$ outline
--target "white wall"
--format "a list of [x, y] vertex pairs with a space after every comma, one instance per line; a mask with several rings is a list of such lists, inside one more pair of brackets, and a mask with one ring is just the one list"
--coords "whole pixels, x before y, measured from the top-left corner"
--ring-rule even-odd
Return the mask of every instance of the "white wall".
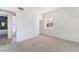
[[15, 36], [13, 35], [16, 35], [16, 16], [14, 16], [10, 14], [8, 14], [8, 38], [11, 39]]
[[33, 12], [32, 9], [28, 8], [25, 8], [24, 11], [18, 10], [17, 11], [17, 16], [16, 14], [17, 18], [17, 34], [16, 32], [17, 38], [17, 42], [22, 41], [27, 39], [38, 35], [38, 24], [36, 23], [39, 23], [36, 16], [37, 16], [36, 13]]
[[11, 39], [12, 37], [12, 15], [10, 13], [8, 16], [8, 38]]
[[68, 40], [75, 41], [75, 42], [79, 42], [79, 8], [75, 8], [77, 7], [73, 8], [60, 8], [54, 11], [52, 11], [48, 13], [44, 14], [44, 17], [53, 17], [54, 19], [54, 24], [53, 29], [48, 30], [44, 28], [44, 24], [43, 26], [44, 23], [44, 19], [42, 22], [43, 22], [41, 28], [41, 32], [48, 35], [53, 36], [54, 36]]
[[16, 24], [17, 22], [16, 23], [16, 19], [17, 21], [16, 16], [12, 16], [12, 31], [15, 35], [16, 31]]

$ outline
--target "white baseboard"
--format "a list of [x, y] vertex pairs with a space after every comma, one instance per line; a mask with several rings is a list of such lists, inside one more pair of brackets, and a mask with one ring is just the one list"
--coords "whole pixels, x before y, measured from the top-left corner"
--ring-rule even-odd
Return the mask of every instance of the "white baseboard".
[[64, 40], [74, 42], [79, 43], [79, 41], [77, 40], [73, 40], [66, 38], [65, 38], [61, 36], [54, 36], [56, 35], [52, 36], [47, 34], [41, 33], [39, 34], [41, 35], [45, 35], [46, 36], [55, 38]]

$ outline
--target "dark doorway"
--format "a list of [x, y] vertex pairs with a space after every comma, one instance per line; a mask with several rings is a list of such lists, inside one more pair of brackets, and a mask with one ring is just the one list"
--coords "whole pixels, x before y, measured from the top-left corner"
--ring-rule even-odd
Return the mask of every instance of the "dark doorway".
[[7, 30], [7, 17], [5, 16], [0, 16], [0, 30]]
[[8, 17], [6, 16], [0, 16], [0, 46], [5, 45], [11, 42], [10, 41], [9, 39], [8, 41], [8, 25], [7, 27], [8, 23]]

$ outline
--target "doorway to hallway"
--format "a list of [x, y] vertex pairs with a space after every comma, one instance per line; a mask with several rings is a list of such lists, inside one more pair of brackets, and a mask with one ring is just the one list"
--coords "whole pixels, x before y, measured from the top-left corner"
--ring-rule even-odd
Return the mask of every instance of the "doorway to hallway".
[[8, 17], [6, 15], [2, 16], [4, 15], [0, 15], [0, 46], [7, 44], [11, 42], [12, 41], [8, 39]]

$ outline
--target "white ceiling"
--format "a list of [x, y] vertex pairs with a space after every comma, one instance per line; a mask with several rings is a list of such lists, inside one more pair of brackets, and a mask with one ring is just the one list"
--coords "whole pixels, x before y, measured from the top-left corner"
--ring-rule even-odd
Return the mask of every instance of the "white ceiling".
[[49, 12], [49, 11], [57, 9], [57, 7], [39, 7], [41, 8], [37, 8], [37, 11], [42, 14], [45, 13]]
[[43, 14], [48, 12], [52, 10], [58, 9], [60, 7], [26, 7], [23, 9], [27, 10], [27, 9], [38, 13]]
[[[60, 8], [58, 7], [21, 7], [24, 8], [25, 11], [29, 10], [27, 11], [32, 11], [39, 14], [49, 13], [47, 12]], [[15, 12], [16, 12], [17, 7], [0, 7], [0, 9], [9, 10]]]

